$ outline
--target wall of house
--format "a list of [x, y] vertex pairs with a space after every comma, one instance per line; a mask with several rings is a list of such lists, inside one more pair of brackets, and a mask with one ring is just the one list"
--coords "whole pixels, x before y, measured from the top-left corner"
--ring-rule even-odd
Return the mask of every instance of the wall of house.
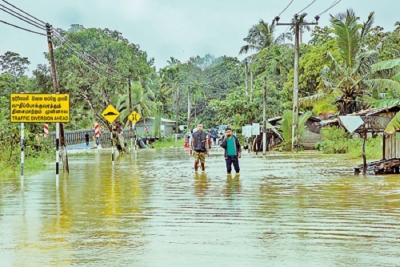
[[392, 134], [394, 135], [387, 136], [385, 139], [385, 153], [384, 157], [387, 159], [396, 158], [400, 158], [400, 139], [396, 138], [396, 134]]
[[322, 140], [322, 136], [319, 134], [312, 132], [307, 129], [306, 128], [301, 139], [300, 140], [300, 145], [304, 147], [304, 149], [308, 150], [312, 150], [315, 149], [314, 145], [318, 142]]

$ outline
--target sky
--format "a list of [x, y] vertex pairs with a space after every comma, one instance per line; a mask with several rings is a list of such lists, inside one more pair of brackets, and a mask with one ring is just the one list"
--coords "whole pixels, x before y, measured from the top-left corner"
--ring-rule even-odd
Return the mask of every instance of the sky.
[[[182, 0], [27, 0], [6, 0], [11, 4], [45, 22], [49, 23], [55, 28], [69, 29], [72, 24], [80, 24], [87, 28], [107, 28], [118, 31], [132, 43], [138, 44], [143, 51], [147, 52], [148, 56], [154, 58], [157, 69], [166, 66], [169, 59], [173, 57], [185, 62], [191, 57], [209, 54], [218, 57], [226, 55], [243, 59], [244, 55], [238, 55], [240, 47], [246, 44], [243, 40], [251, 26], [262, 20], [271, 23], [274, 17], [280, 14], [281, 22], [290, 22], [294, 15], [312, 3], [304, 12], [308, 14], [305, 20], [312, 21], [315, 16], [320, 14], [319, 26], [328, 26], [330, 15], [334, 15], [351, 7], [363, 22], [370, 12], [375, 12], [375, 26], [382, 26], [387, 31], [392, 31], [396, 21], [400, 21], [398, 10], [399, 0], [343, 0], [323, 14], [336, 0]], [[0, 54], [10, 51], [18, 53], [23, 57], [27, 57], [31, 62], [30, 71], [36, 69], [37, 64], [48, 64], [43, 53], [48, 51], [46, 37], [27, 32], [0, 22]], [[0, 20], [36, 31], [40, 30], [0, 10]], [[277, 33], [287, 30], [287, 26], [277, 26]], [[4, 0], [0, 0], [1, 5], [11, 8]]]

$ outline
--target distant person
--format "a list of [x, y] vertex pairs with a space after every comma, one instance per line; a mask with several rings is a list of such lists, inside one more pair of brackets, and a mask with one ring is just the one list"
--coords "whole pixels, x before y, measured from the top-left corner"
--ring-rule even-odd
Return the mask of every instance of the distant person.
[[231, 128], [227, 127], [225, 130], [225, 137], [222, 142], [221, 147], [224, 148], [225, 152], [224, 151], [225, 160], [226, 164], [227, 174], [231, 174], [232, 168], [232, 163], [237, 174], [240, 172], [239, 161], [238, 159], [241, 158], [241, 147], [238, 139], [234, 134], [233, 136]]
[[89, 137], [89, 133], [87, 132], [86, 131], [85, 136], [86, 146], [89, 146], [89, 139], [90, 141]]
[[200, 160], [202, 172], [203, 171], [205, 170], [205, 161], [206, 155], [209, 156], [209, 138], [208, 134], [204, 131], [203, 130], [203, 125], [198, 123], [197, 127], [197, 131], [196, 131], [192, 133], [191, 144], [190, 153], [192, 156], [192, 153], [195, 160], [194, 165], [195, 172], [196, 171], [198, 170], [198, 164]]
[[217, 145], [217, 139], [218, 135], [216, 131], [213, 129], [211, 131], [211, 136], [213, 140], [213, 144], [216, 145]]

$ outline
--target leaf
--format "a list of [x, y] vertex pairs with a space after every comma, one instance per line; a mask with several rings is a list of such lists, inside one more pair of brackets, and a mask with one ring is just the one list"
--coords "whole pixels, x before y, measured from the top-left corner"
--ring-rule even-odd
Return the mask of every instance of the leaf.
[[299, 98], [299, 106], [304, 108], [311, 107], [315, 106], [317, 103], [327, 98], [328, 95], [324, 93], [319, 93], [321, 94], [316, 94], [311, 96]]
[[391, 69], [397, 66], [400, 66], [400, 59], [390, 59], [392, 60], [388, 60], [382, 61], [372, 65], [372, 71], [375, 71], [373, 72], [384, 70]]
[[400, 92], [400, 82], [394, 80], [388, 79], [371, 79], [363, 81], [372, 88], [375, 88], [379, 90], [385, 89], [392, 90], [399, 92]]
[[392, 134], [396, 133], [396, 131], [400, 130], [400, 112], [398, 112], [394, 118], [390, 121], [386, 128], [384, 132], [387, 134]]
[[389, 107], [396, 106], [400, 105], [400, 100], [396, 99], [397, 100], [391, 99], [384, 99], [386, 100], [377, 101], [372, 103], [373, 107], [378, 108]]
[[269, 129], [270, 129], [279, 136], [279, 139], [280, 137], [283, 141], [283, 138], [276, 128], [276, 127], [271, 124], [267, 122], [266, 123], [266, 128]]

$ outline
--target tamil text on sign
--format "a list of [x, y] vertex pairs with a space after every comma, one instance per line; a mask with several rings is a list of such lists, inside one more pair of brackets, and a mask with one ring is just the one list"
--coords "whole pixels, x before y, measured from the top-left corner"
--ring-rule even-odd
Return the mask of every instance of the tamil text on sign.
[[70, 109], [69, 94], [11, 94], [10, 108], [11, 118], [11, 122], [19, 122], [23, 123], [38, 122], [70, 122]]

